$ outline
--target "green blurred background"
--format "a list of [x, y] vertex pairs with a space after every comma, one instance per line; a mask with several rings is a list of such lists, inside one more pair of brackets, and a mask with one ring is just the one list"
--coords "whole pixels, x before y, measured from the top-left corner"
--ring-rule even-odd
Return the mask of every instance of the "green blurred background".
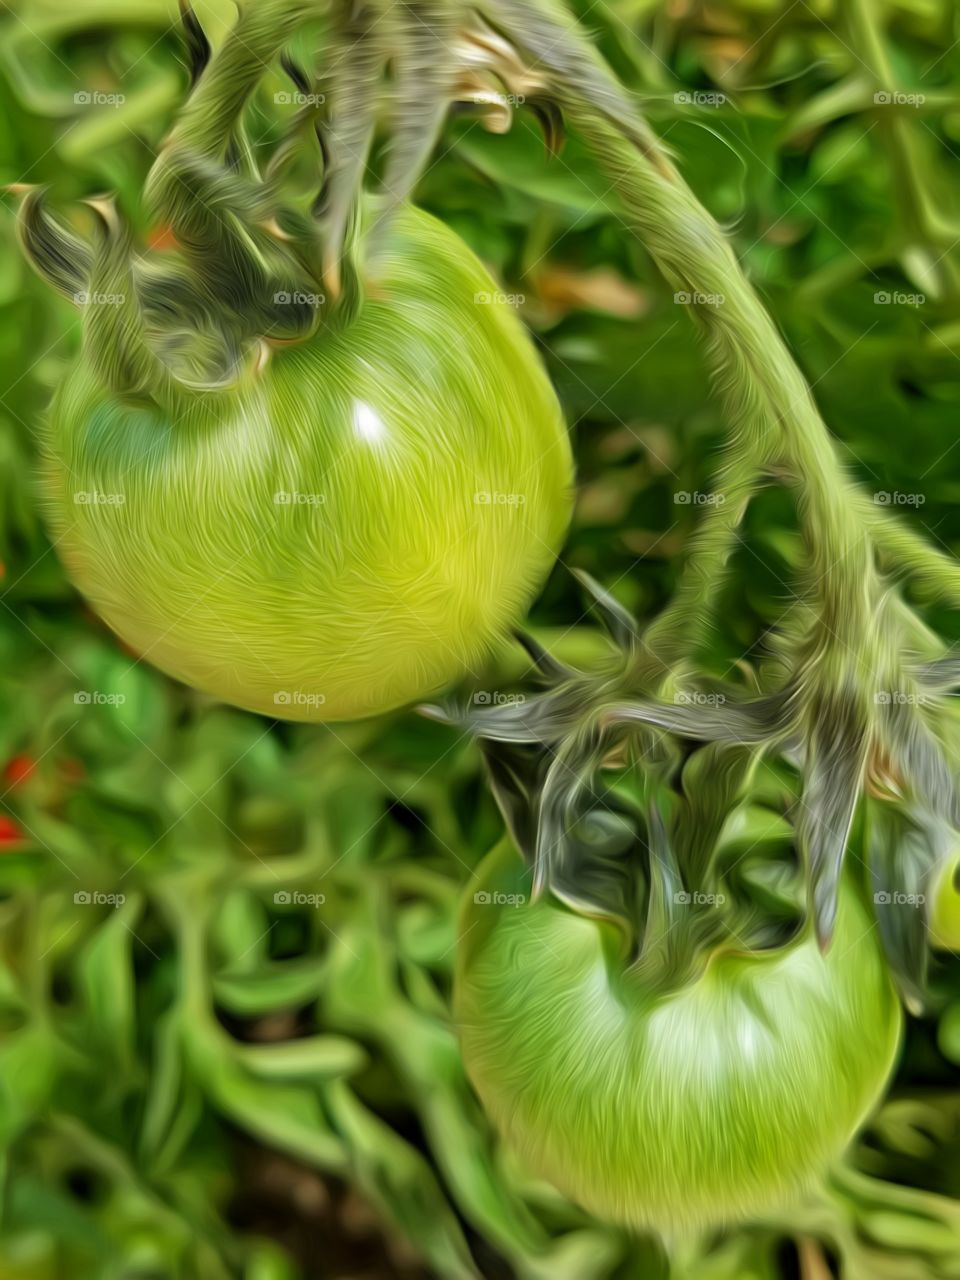
[[[14, 198], [5, 197], [0, 245], [0, 1137], [1, 1280], [111, 1280], [479, 1277], [749, 1280], [960, 1276], [960, 1217], [936, 1195], [960, 1194], [960, 960], [937, 962], [934, 1015], [912, 1022], [891, 1100], [851, 1157], [851, 1167], [899, 1186], [890, 1201], [848, 1191], [814, 1220], [799, 1213], [674, 1251], [600, 1226], [529, 1175], [496, 1143], [464, 1079], [448, 1011], [459, 890], [500, 829], [473, 747], [451, 730], [414, 716], [333, 728], [282, 726], [220, 706], [171, 682], [124, 650], [69, 587], [43, 531], [32, 474], [37, 421], [78, 344], [79, 318], [21, 265], [13, 232]], [[788, 337], [852, 469], [874, 493], [922, 495], [904, 514], [944, 548], [960, 549], [960, 250], [960, 21], [951, 0], [701, 3], [689, 0], [613, 0], [580, 8], [610, 60], [639, 96], [699, 196], [730, 230], [748, 273]], [[521, 111], [509, 136], [493, 136], [468, 112], [452, 118], [418, 198], [457, 229], [517, 295], [564, 402], [579, 461], [579, 502], [571, 538], [535, 612], [535, 624], [566, 653], [589, 652], [589, 629], [569, 568], [586, 568], [645, 619], [664, 601], [699, 510], [681, 495], [708, 490], [723, 426], [688, 316], [608, 205], [606, 185], [573, 139], [551, 160], [530, 117]], [[46, 182], [58, 206], [109, 188], [136, 221], [140, 184], [187, 85], [173, 0], [22, 0], [0, 9], [0, 182]], [[800, 551], [791, 504], [773, 490], [754, 503], [706, 664], [721, 672], [763, 650], [767, 629], [790, 602]], [[232, 21], [233, 6], [216, 0], [197, 9], [215, 43]], [[522, 673], [519, 657], [506, 652], [489, 673], [492, 689]], [[270, 138], [269, 102], [267, 90], [255, 136]], [[955, 640], [956, 619], [930, 615]]]

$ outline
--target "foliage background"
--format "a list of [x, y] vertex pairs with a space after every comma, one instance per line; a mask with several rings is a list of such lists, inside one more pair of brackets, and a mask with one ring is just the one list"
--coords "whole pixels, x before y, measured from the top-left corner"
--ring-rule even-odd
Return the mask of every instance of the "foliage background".
[[[960, 961], [938, 963], [934, 1015], [912, 1023], [890, 1102], [850, 1162], [899, 1186], [892, 1199], [838, 1194], [832, 1210], [761, 1224], [674, 1254], [600, 1226], [528, 1176], [492, 1138], [465, 1082], [447, 1010], [459, 891], [500, 828], [471, 745], [412, 714], [353, 726], [293, 728], [227, 709], [170, 682], [121, 647], [70, 589], [42, 529], [32, 467], [37, 419], [78, 342], [79, 319], [20, 264], [8, 197], [0, 237], [0, 767], [0, 1039], [1, 1275], [12, 1280], [471, 1276], [588, 1280], [694, 1276], [714, 1280], [960, 1276], [960, 1218], [939, 1196], [960, 1194]], [[640, 96], [700, 197], [729, 228], [751, 277], [786, 334], [853, 469], [877, 494], [919, 495], [904, 514], [954, 553], [958, 548], [960, 20], [949, 0], [696, 3], [692, 0], [580, 3], [608, 58]], [[569, 568], [587, 568], [644, 619], [664, 601], [698, 509], [681, 495], [707, 493], [721, 425], [689, 320], [609, 206], [607, 187], [574, 140], [552, 160], [524, 111], [507, 137], [491, 136], [467, 113], [452, 119], [419, 195], [491, 263], [537, 336], [574, 432], [581, 482], [575, 527], [534, 619], [566, 654], [590, 653], [590, 633]], [[0, 10], [0, 181], [50, 183], [56, 204], [111, 188], [134, 218], [140, 184], [186, 85], [172, 0], [20, 0]], [[790, 504], [771, 492], [753, 507], [706, 663], [721, 672], [763, 649], [765, 631], [789, 606], [799, 547]], [[197, 7], [215, 41], [233, 18], [225, 0]], [[488, 676], [493, 689], [521, 674], [518, 655], [504, 651]], [[124, 695], [110, 704], [77, 703], [82, 690]], [[77, 102], [93, 92], [124, 96], [117, 106]], [[949, 615], [930, 619], [953, 639], [957, 624]]]

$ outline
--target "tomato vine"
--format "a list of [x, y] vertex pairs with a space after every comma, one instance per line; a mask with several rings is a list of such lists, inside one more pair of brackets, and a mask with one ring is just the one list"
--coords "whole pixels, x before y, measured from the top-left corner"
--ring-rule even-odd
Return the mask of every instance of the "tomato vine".
[[[836, 1074], [848, 1088], [803, 1177], [835, 1159], [885, 1082], [897, 1045], [900, 1021], [871, 941], [847, 973], [830, 943], [845, 908], [848, 950], [861, 946], [863, 879], [845, 861], [852, 847], [871, 872], [875, 892], [914, 898], [954, 856], [960, 808], [946, 695], [960, 680], [960, 666], [902, 596], [903, 581], [920, 595], [960, 603], [960, 569], [865, 495], [848, 475], [805, 378], [742, 270], [725, 233], [695, 197], [633, 101], [565, 10], [544, 0], [486, 0], [477, 12], [440, 1], [336, 6], [330, 16], [329, 77], [316, 83], [283, 50], [319, 13], [309, 0], [269, 0], [244, 7], [234, 31], [213, 55], [191, 10], [183, 10], [195, 86], [148, 178], [144, 201], [177, 261], [142, 268], [130, 230], [108, 198], [90, 200], [95, 230], [86, 238], [50, 213], [43, 191], [24, 190], [19, 227], [27, 256], [61, 294], [112, 297], [114, 304], [88, 311], [84, 350], [96, 377], [134, 413], [157, 407], [177, 421], [201, 403], [220, 413], [238, 387], [247, 391], [282, 350], [349, 332], [377, 293], [403, 207], [426, 165], [451, 102], [485, 106], [491, 127], [503, 129], [513, 102], [528, 101], [553, 148], [567, 126], [586, 144], [610, 182], [616, 210], [676, 290], [689, 294], [730, 430], [715, 484], [726, 500], [705, 509], [668, 606], [643, 627], [598, 583], [582, 583], [612, 643], [605, 661], [577, 670], [523, 636], [540, 691], [504, 705], [427, 709], [477, 735], [509, 830], [526, 863], [482, 893], [535, 898], [524, 926], [502, 914], [463, 943], [458, 1005], [470, 1068], [492, 1113], [523, 1130], [531, 1157], [586, 1204], [604, 1171], [618, 1175], [594, 1203], [619, 1220], [664, 1226], [689, 1184], [695, 1226], [758, 1210], [747, 1167], [734, 1166], [736, 1195], [718, 1190], [737, 1134], [760, 1148], [778, 1109], [801, 1097], [789, 1158], [800, 1167], [823, 1054], [870, 1013], [860, 1055], [843, 1056]], [[572, 1021], [581, 1010], [566, 1000], [581, 978], [613, 973], [616, 1013], [623, 983], [634, 984], [644, 1014], [669, 996], [690, 996], [720, 965], [814, 956], [839, 984], [806, 1012], [812, 1036], [790, 1041], [792, 1073], [766, 1096], [766, 1109], [732, 1108], [695, 1154], [699, 1172], [681, 1167], [667, 1204], [647, 1211], [658, 1171], [618, 1165], [587, 1124], [562, 1152], [546, 1115], [559, 1092], [593, 1099], [594, 1078], [555, 1036], [542, 1089], [512, 1075], [515, 1052], [530, 1065], [541, 1046], [527, 1036], [561, 1006]], [[763, 486], [785, 484], [794, 494], [807, 559], [794, 598], [753, 688], [697, 670], [698, 653], [718, 607], [749, 504]], [[254, 162], [243, 115], [266, 67], [279, 56], [302, 104], [262, 174]], [[924, 913], [889, 911], [878, 921], [890, 964], [910, 1008], [924, 1007], [928, 953]], [[731, 828], [773, 808], [791, 815], [788, 835], [759, 878], [738, 873], [730, 853]], [[518, 985], [516, 958], [533, 930], [544, 931], [528, 971], [565, 937], [571, 918], [590, 965], [572, 973], [560, 963], [541, 989]], [[686, 1117], [669, 1116], [648, 1096], [624, 1128], [638, 1144], [650, 1132], [654, 1163], [682, 1141]], [[715, 1033], [726, 1062], [773, 1024], [751, 1016], [765, 1000], [745, 983], [744, 1007]], [[521, 549], [554, 548], [564, 520], [565, 457], [552, 471], [542, 519]], [[287, 180], [303, 145], [315, 148], [324, 182], [306, 211], [287, 195]], [[516, 398], [541, 409], [550, 449], [563, 437], [541, 378], [522, 369]], [[391, 708], [442, 683], [432, 679], [395, 684], [373, 708], [347, 696], [332, 716]], [[938, 878], [933, 941], [951, 943], [957, 877]], [[388, 113], [390, 130], [379, 199], [364, 190], [379, 114]], [[628, 1092], [632, 1062], [619, 1045], [608, 1088]], [[767, 1144], [756, 1158], [769, 1192], [779, 1154]], [[505, 365], [519, 331], [505, 329], [498, 350]], [[531, 570], [505, 615], [529, 599]], [[853, 24], [869, 40], [869, 18], [857, 5]], [[646, 1029], [627, 1046], [649, 1056]], [[267, 694], [259, 692], [241, 703], [264, 710]], [[462, 280], [484, 282], [469, 263]]]

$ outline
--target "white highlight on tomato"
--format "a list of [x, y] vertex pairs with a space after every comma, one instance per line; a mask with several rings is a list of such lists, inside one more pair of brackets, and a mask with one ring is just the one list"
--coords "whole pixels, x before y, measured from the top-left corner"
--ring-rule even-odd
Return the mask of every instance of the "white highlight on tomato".
[[371, 443], [380, 443], [386, 438], [387, 432], [386, 426], [377, 412], [366, 402], [354, 400], [353, 416], [354, 428], [360, 438]]

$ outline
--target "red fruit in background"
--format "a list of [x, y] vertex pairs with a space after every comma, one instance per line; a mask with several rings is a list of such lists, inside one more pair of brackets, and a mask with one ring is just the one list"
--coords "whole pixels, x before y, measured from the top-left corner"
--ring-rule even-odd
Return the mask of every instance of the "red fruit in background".
[[16, 786], [28, 780], [35, 770], [36, 766], [35, 760], [27, 754], [22, 754], [12, 757], [4, 769], [4, 781], [10, 786]]
[[6, 815], [0, 814], [0, 850], [22, 842], [24, 838], [22, 831], [14, 820]]

